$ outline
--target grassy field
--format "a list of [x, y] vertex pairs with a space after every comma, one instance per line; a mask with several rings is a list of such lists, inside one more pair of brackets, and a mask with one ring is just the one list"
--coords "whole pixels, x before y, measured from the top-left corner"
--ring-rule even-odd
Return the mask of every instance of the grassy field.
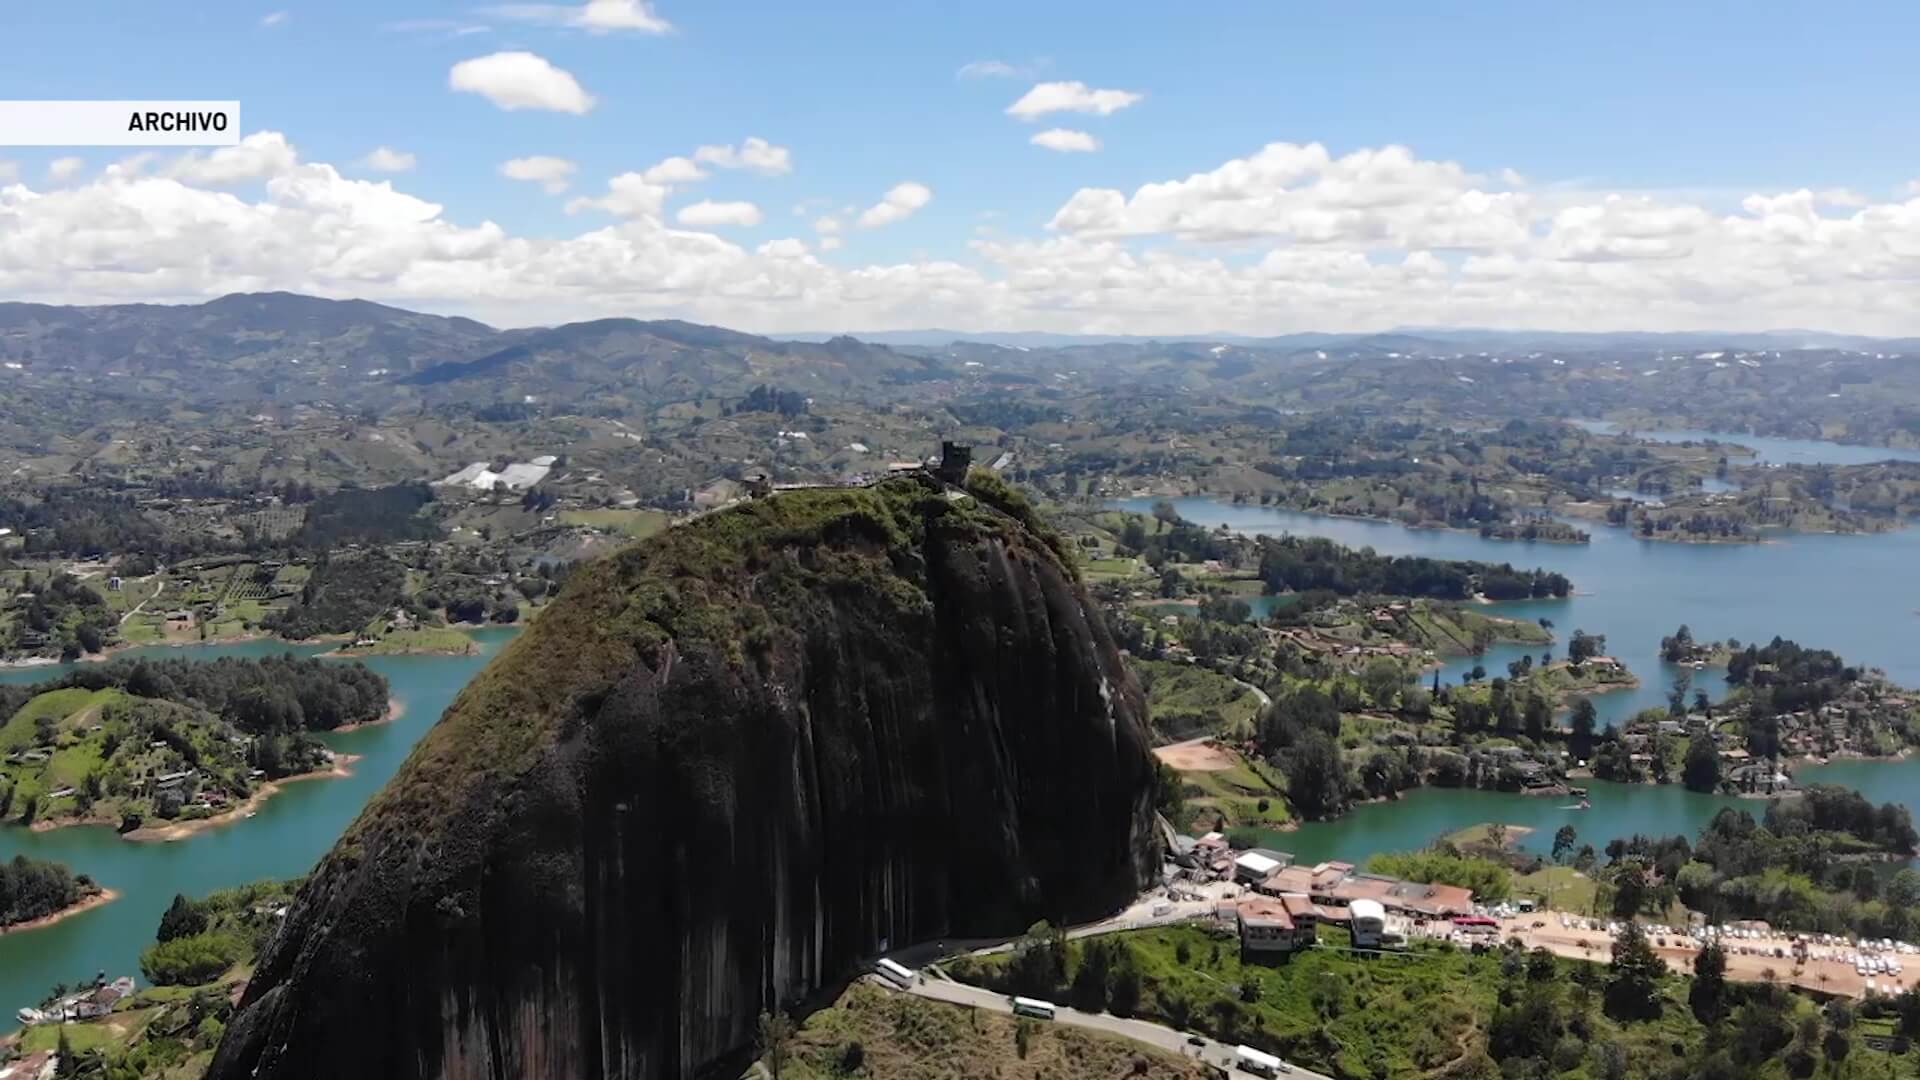
[[670, 516], [663, 511], [635, 509], [566, 510], [560, 515], [564, 523], [618, 533], [634, 538], [643, 538], [659, 532], [669, 524]]
[[354, 656], [412, 654], [463, 655], [477, 650], [477, 643], [466, 632], [450, 627], [420, 627], [381, 634], [375, 643], [365, 646], [342, 646], [340, 652]]
[[110, 689], [94, 691], [81, 687], [70, 687], [41, 694], [21, 706], [0, 730], [0, 751], [9, 751], [34, 745], [39, 720], [43, 717], [55, 721], [57, 728], [76, 715], [98, 707], [121, 696], [121, 691]]
[[1100, 558], [1088, 560], [1082, 564], [1083, 572], [1090, 578], [1103, 578], [1110, 579], [1131, 577], [1140, 572], [1143, 564], [1132, 558]]
[[1518, 875], [1514, 878], [1512, 893], [1517, 896], [1539, 896], [1545, 905], [1557, 910], [1585, 913], [1594, 913], [1598, 885], [1592, 878], [1567, 866], [1548, 866], [1532, 874]]
[[1257, 695], [1230, 677], [1193, 664], [1136, 659], [1131, 663], [1147, 694], [1150, 718], [1157, 733], [1174, 742], [1207, 734], [1239, 738], [1248, 736], [1261, 708]]
[[[862, 982], [852, 985], [833, 1005], [808, 1017], [793, 1041], [792, 1056], [781, 1073], [781, 1080], [838, 1080], [843, 1077], [877, 1080], [1098, 1080], [1131, 1076], [1159, 1080], [1203, 1080], [1203, 1068], [1131, 1041], [1046, 1023], [1029, 1026], [1030, 1040], [1024, 1058], [1018, 1051], [1014, 1018], [908, 997]], [[857, 1054], [858, 1068], [845, 1067]]]
[[1232, 769], [1182, 772], [1185, 811], [1180, 825], [1189, 825], [1198, 833], [1213, 829], [1223, 817], [1227, 828], [1275, 829], [1286, 825], [1292, 818], [1279, 778], [1267, 767], [1236, 755], [1240, 762]]

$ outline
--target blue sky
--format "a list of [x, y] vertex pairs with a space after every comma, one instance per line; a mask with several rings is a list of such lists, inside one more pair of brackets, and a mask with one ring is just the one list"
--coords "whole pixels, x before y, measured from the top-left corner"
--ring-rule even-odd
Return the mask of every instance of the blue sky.
[[[666, 33], [578, 29], [556, 4], [540, 18], [476, 4], [104, 3], [10, 5], [0, 98], [240, 98], [247, 132], [283, 132], [303, 162], [329, 162], [348, 178], [385, 179], [468, 228], [490, 220], [512, 237], [560, 242], [606, 220], [568, 200], [603, 193], [607, 179], [706, 146], [758, 136], [790, 151], [792, 170], [778, 176], [727, 168], [671, 193], [661, 214], [698, 200], [754, 203], [761, 221], [718, 231], [744, 249], [792, 235], [829, 267], [992, 261], [987, 277], [1013, 272], [971, 245], [982, 237], [1048, 241], [1056, 213], [1082, 189], [1134, 190], [1218, 169], [1271, 143], [1322, 144], [1332, 154], [1403, 145], [1420, 161], [1456, 162], [1488, 190], [1520, 187], [1555, 208], [1566, 194], [1646, 196], [1723, 215], [1749, 194], [1844, 188], [1855, 194], [1827, 217], [1910, 198], [1904, 186], [1920, 175], [1920, 94], [1909, 75], [1920, 10], [1910, 5], [1518, 4], [1309, 5], [1279, 2], [1202, 5], [1051, 3], [658, 3], [636, 7], [672, 27]], [[570, 74], [596, 101], [590, 112], [508, 109], [448, 86], [453, 64], [502, 51], [528, 51]], [[1265, 244], [1187, 234], [1161, 218], [1112, 242], [1136, 259], [1157, 252], [1244, 267], [1269, 252]], [[1064, 112], [1026, 123], [1005, 110], [1035, 84], [1060, 80], [1141, 95], [1110, 115]], [[907, 180], [933, 193], [926, 205], [885, 228], [843, 230], [843, 247], [822, 251], [810, 223], [821, 213], [857, 212]], [[567, 158], [577, 169], [564, 195], [500, 176], [501, 161], [530, 154]], [[55, 157], [78, 155], [89, 176], [126, 152], [0, 150], [30, 186]], [[1097, 152], [1064, 154], [1029, 144], [1032, 134], [1058, 126], [1098, 139]], [[388, 177], [354, 165], [378, 145], [413, 154], [413, 168]], [[1413, 246], [1400, 235], [1355, 245], [1376, 260], [1403, 258]], [[1562, 323], [1579, 304], [1557, 300], [1531, 317]], [[983, 78], [958, 73], [988, 60], [1012, 71]], [[1436, 247], [1436, 258], [1457, 271], [1468, 256]], [[982, 295], [967, 311], [985, 315], [1001, 304]], [[1867, 328], [1873, 309], [1842, 320]], [[1329, 311], [1353, 319], [1347, 297]]]

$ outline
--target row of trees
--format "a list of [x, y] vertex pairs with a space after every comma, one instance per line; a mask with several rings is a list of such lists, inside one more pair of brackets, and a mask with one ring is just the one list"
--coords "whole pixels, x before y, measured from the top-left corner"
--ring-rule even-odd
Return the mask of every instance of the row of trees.
[[1463, 600], [1482, 592], [1494, 600], [1567, 596], [1572, 584], [1563, 574], [1544, 570], [1519, 570], [1508, 564], [1431, 559], [1417, 556], [1381, 556], [1370, 548], [1352, 549], [1321, 537], [1259, 537], [1260, 575], [1270, 593], [1327, 589], [1339, 595], [1371, 594]]

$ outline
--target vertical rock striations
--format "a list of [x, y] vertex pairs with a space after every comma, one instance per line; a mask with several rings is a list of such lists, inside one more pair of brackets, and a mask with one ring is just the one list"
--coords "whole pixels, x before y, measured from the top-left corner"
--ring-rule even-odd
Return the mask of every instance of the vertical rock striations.
[[984, 488], [958, 499], [924, 476], [863, 489], [793, 492], [711, 515], [580, 570], [557, 601], [468, 688], [316, 870], [256, 973], [209, 1075], [237, 1078], [686, 1078], [748, 1046], [757, 1013], [842, 979], [884, 943], [1018, 931], [1037, 918], [1088, 919], [1121, 905], [1152, 870], [1151, 775], [1141, 698], [1086, 597], [1025, 505]]

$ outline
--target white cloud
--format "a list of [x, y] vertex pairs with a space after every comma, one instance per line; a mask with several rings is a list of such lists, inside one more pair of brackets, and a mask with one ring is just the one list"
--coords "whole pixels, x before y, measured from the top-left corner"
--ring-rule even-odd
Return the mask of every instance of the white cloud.
[[1024, 63], [1013, 63], [998, 59], [986, 59], [969, 62], [956, 70], [955, 75], [957, 79], [1031, 79], [1051, 66], [1051, 60], [1045, 57], [1036, 57]]
[[737, 148], [730, 145], [704, 145], [697, 148], [693, 155], [695, 160], [728, 169], [746, 169], [766, 175], [780, 175], [790, 172], [792, 168], [790, 151], [786, 148], [774, 145], [762, 138], [749, 136]]
[[1082, 131], [1060, 128], [1055, 128], [1036, 133], [1028, 140], [1031, 144], [1059, 152], [1091, 152], [1099, 149], [1100, 143], [1093, 135]]
[[381, 145], [364, 157], [360, 163], [362, 167], [373, 171], [394, 173], [411, 171], [417, 164], [416, 156], [410, 152], [397, 150]]
[[442, 34], [455, 37], [491, 32], [490, 26], [460, 20], [437, 18], [417, 18], [398, 20], [382, 24], [381, 29], [387, 32], [414, 34]]
[[1013, 65], [1003, 61], [990, 59], [966, 63], [956, 71], [956, 78], [1006, 78], [1017, 77], [1020, 73]]
[[555, 156], [536, 155], [511, 159], [502, 163], [499, 167], [500, 174], [512, 180], [540, 183], [547, 193], [556, 194], [566, 190], [576, 169], [575, 162]]
[[1321, 144], [1272, 143], [1247, 158], [1234, 159], [1209, 172], [1139, 187], [1130, 197], [1115, 189], [1084, 188], [1076, 192], [1048, 223], [1054, 231], [1092, 237], [1117, 237], [1165, 234], [1198, 241], [1237, 241], [1279, 237], [1300, 243], [1412, 248], [1487, 249], [1522, 242], [1532, 228], [1535, 200], [1525, 192], [1487, 190], [1458, 163], [1419, 159], [1403, 146], [1361, 150], [1335, 159]]
[[741, 201], [724, 202], [705, 200], [681, 207], [676, 214], [677, 223], [693, 227], [710, 227], [729, 226], [748, 227], [758, 225], [762, 219], [761, 211], [754, 203]]
[[85, 163], [82, 158], [75, 156], [62, 156], [51, 161], [48, 166], [47, 173], [49, 179], [55, 182], [63, 182], [76, 176], [83, 170]]
[[864, 228], [881, 227], [905, 219], [927, 204], [932, 198], [932, 191], [923, 184], [909, 181], [897, 184], [886, 193], [879, 202], [863, 211], [857, 219], [857, 224]]
[[579, 197], [568, 202], [565, 209], [570, 214], [596, 209], [622, 217], [641, 217], [657, 219], [661, 216], [665, 199], [671, 192], [671, 186], [648, 181], [643, 173], [630, 171], [616, 176], [609, 180], [607, 193], [599, 198]]
[[706, 178], [708, 173], [692, 160], [683, 156], [671, 156], [648, 168], [643, 175], [650, 182], [664, 184], [691, 183]]
[[1074, 112], [1106, 116], [1137, 103], [1144, 98], [1144, 94], [1118, 89], [1094, 89], [1079, 81], [1040, 82], [1005, 110], [1007, 114], [1025, 120], [1032, 120], [1054, 112]]
[[840, 233], [844, 223], [838, 218], [831, 215], [823, 215], [816, 218], [812, 224], [816, 232], [822, 235], [830, 235]]
[[454, 90], [479, 94], [504, 110], [536, 109], [583, 114], [594, 108], [595, 100], [571, 74], [532, 52], [504, 51], [455, 63], [449, 73], [449, 86]]
[[193, 152], [181, 156], [165, 168], [164, 174], [189, 184], [205, 186], [223, 186], [264, 179], [284, 174], [294, 169], [298, 163], [297, 153], [282, 133], [265, 131], [245, 136], [239, 144], [206, 152]]
[[[605, 316], [680, 317], [756, 330], [948, 326], [1163, 335], [1205, 328], [1261, 335], [1305, 328], [1381, 329], [1399, 325], [1498, 325], [1561, 329], [1753, 329], [1800, 325], [1883, 335], [1920, 335], [1912, 282], [1920, 278], [1920, 192], [1874, 194], [1865, 206], [1844, 205], [1830, 188], [1756, 192], [1725, 205], [1675, 193], [1589, 191], [1547, 183], [1517, 191], [1492, 163], [1478, 172], [1388, 146], [1335, 157], [1309, 147], [1263, 151], [1109, 198], [1075, 193], [1055, 219], [1100, 208], [1099, 226], [984, 237], [958, 248], [876, 265], [846, 256], [841, 233], [816, 228], [813, 247], [789, 237], [750, 247], [662, 215], [670, 187], [627, 172], [573, 208], [611, 212], [562, 235], [514, 234], [489, 221], [464, 219], [385, 180], [351, 179], [329, 164], [304, 162], [280, 134], [257, 132], [247, 155], [132, 155], [96, 173], [0, 185], [0, 296], [54, 302], [175, 301], [270, 288], [369, 299], [523, 325]], [[800, 221], [858, 216], [814, 204]], [[896, 221], [909, 199], [881, 203]], [[568, 178], [562, 169], [535, 174], [529, 182]], [[226, 190], [235, 177], [262, 181]]]
[[18, 178], [20, 174], [17, 163], [5, 160], [0, 160], [0, 183], [12, 182]]
[[590, 0], [582, 5], [536, 4], [507, 4], [485, 8], [482, 12], [496, 17], [583, 29], [596, 34], [630, 31], [656, 35], [670, 33], [673, 25], [655, 12], [652, 4], [641, 0]]
[[286, 22], [290, 16], [290, 12], [282, 10], [270, 13], [260, 18], [260, 26], [268, 28], [280, 25]]

